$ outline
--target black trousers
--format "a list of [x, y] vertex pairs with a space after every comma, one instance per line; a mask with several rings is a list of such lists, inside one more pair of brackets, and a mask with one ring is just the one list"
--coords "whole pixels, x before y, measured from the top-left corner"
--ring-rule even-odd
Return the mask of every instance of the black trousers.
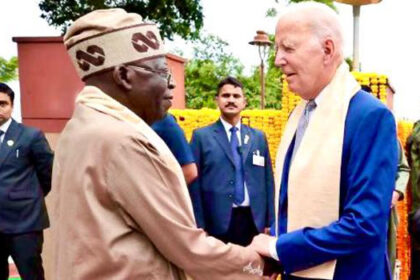
[[0, 233], [0, 280], [7, 280], [9, 275], [8, 258], [10, 255], [15, 263], [22, 280], [44, 280], [44, 273], [41, 256], [43, 241], [43, 231], [36, 231], [38, 232], [33, 232], [21, 234], [4, 234]]
[[420, 280], [420, 250], [416, 248], [413, 248], [411, 252], [411, 269], [410, 280]]
[[255, 225], [251, 211], [251, 207], [236, 207], [232, 209], [232, 214], [230, 224], [228, 230], [225, 234], [214, 236], [226, 243], [232, 243], [240, 245], [245, 246], [249, 245], [252, 241], [253, 237], [259, 233]]

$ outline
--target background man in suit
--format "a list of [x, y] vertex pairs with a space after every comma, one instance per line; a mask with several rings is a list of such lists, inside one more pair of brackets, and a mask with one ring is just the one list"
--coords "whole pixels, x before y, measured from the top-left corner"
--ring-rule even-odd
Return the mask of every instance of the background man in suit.
[[411, 169], [410, 177], [411, 185], [412, 206], [411, 206], [409, 219], [410, 225], [410, 233], [412, 237], [411, 242], [411, 280], [420, 280], [420, 119], [414, 125], [412, 134], [410, 136], [407, 141], [408, 159]]
[[152, 127], [154, 131], [158, 134], [167, 145], [177, 160], [181, 167], [187, 184], [189, 184], [196, 179], [197, 175], [197, 169], [191, 149], [185, 136], [184, 132], [177, 122], [174, 116], [168, 113], [167, 113], [164, 118], [153, 123]]
[[38, 129], [27, 127], [18, 123], [10, 117], [13, 109], [14, 93], [6, 84], [0, 82], [0, 280], [8, 279], [9, 272], [8, 267], [8, 256], [12, 257], [23, 279], [44, 279], [44, 274], [41, 256], [43, 241], [43, 230], [49, 226], [49, 222], [44, 199], [51, 189], [51, 178], [53, 154], [43, 133]]
[[192, 137], [191, 144], [199, 172], [198, 178], [190, 187], [191, 196], [198, 225], [203, 228], [210, 234], [225, 242], [230, 242], [242, 245], [249, 245], [253, 237], [266, 228], [269, 228], [274, 219], [272, 167], [267, 142], [263, 132], [241, 124], [240, 112], [247, 106], [242, 85], [236, 78], [228, 77], [219, 83], [216, 97], [216, 101], [221, 113], [221, 117], [217, 122], [206, 127], [195, 130]]
[[[173, 84], [165, 57], [164, 45], [156, 25], [143, 22], [141, 15], [126, 12], [120, 8], [94, 11], [76, 20], [66, 33], [64, 41], [75, 68], [86, 85], [78, 95], [74, 113], [64, 129], [57, 144], [53, 173], [53, 189], [57, 198], [54, 210], [55, 279], [66, 280], [145, 279], [186, 280], [188, 275], [199, 280], [259, 279], [262, 272], [262, 259], [255, 251], [237, 245], [227, 244], [207, 235], [203, 230], [196, 227], [190, 198], [181, 168], [168, 147], [150, 126], [154, 121], [162, 119], [171, 105]], [[100, 53], [102, 59], [92, 59], [91, 53]]]
[[276, 236], [260, 235], [255, 238], [251, 246], [263, 255], [277, 259], [284, 268], [284, 279], [328, 279], [341, 280], [392, 279], [386, 256], [386, 234], [391, 201], [396, 175], [398, 155], [397, 148], [396, 125], [392, 113], [376, 98], [362, 90], [349, 71], [343, 59], [342, 46], [342, 33], [337, 14], [326, 5], [312, 2], [304, 2], [288, 8], [280, 18], [276, 30], [276, 65], [282, 68], [290, 88], [303, 99], [290, 116], [280, 143], [276, 160], [276, 190], [278, 213]]
[[395, 188], [393, 192], [391, 203], [391, 211], [389, 219], [388, 232], [387, 236], [388, 240], [388, 256], [390, 267], [392, 274], [392, 279], [398, 279], [396, 275], [400, 272], [396, 269], [397, 251], [397, 231], [399, 223], [400, 217], [398, 217], [397, 202], [404, 199], [409, 179], [410, 172], [410, 168], [408, 164], [407, 159], [405, 155], [405, 151], [401, 143], [398, 140], [398, 166], [396, 179], [395, 184]]

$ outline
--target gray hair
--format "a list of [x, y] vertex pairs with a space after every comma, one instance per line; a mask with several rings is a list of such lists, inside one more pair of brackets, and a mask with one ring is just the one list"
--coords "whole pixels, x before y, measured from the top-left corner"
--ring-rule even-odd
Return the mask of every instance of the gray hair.
[[321, 3], [308, 1], [292, 4], [280, 12], [279, 23], [282, 19], [289, 18], [301, 18], [303, 23], [307, 25], [318, 40], [322, 41], [327, 38], [333, 40], [338, 50], [338, 57], [341, 62], [343, 59], [343, 33], [338, 14], [332, 9], [326, 5]]

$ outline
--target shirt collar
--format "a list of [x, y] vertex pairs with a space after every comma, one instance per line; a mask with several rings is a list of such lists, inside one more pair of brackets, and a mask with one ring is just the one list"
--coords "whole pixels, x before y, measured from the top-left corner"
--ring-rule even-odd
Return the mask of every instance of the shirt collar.
[[315, 101], [316, 107], [320, 107], [319, 106], [323, 99], [324, 94], [325, 96], [324, 91], [326, 90], [322, 90], [318, 95], [317, 97], [313, 99], [314, 103]]
[[12, 118], [9, 118], [9, 120], [7, 120], [4, 124], [0, 126], [0, 130], [4, 132], [5, 135], [12, 121]]
[[[223, 126], [225, 130], [228, 135], [230, 134], [230, 130], [233, 126], [222, 118], [221, 116], [220, 119], [220, 120], [223, 125]], [[238, 131], [240, 131], [241, 127], [241, 121], [237, 121], [239, 122], [234, 126], [238, 128]]]

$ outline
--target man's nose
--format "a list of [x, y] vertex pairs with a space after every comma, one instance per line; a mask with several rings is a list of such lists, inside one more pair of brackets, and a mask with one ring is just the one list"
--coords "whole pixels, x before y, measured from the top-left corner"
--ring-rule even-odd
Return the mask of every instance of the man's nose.
[[285, 65], [286, 65], [286, 61], [285, 56], [283, 51], [279, 50], [278, 50], [275, 57], [275, 66], [277, 67], [281, 67]]
[[171, 73], [171, 75], [168, 82], [168, 88], [171, 90], [175, 89], [176, 85], [176, 82], [173, 75]]

